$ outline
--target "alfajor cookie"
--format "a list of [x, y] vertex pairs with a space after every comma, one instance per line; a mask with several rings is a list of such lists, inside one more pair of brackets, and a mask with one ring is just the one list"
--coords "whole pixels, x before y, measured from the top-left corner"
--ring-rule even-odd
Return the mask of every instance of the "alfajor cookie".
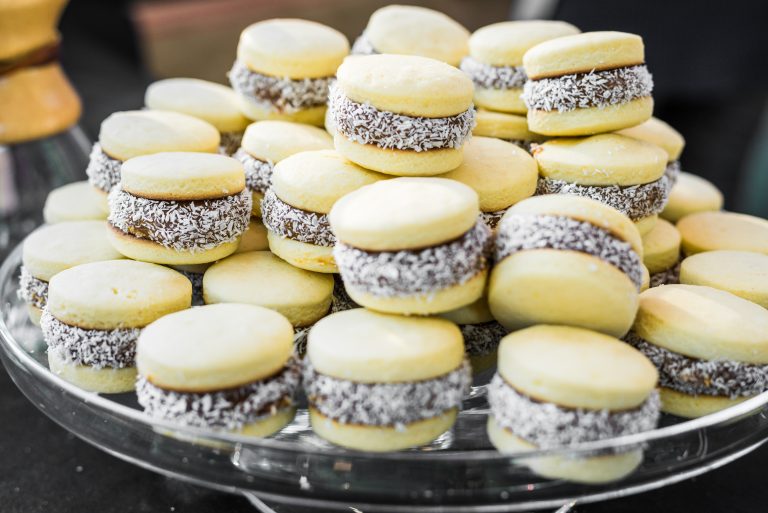
[[686, 172], [681, 171], [675, 183], [670, 192], [667, 204], [660, 214], [661, 217], [671, 222], [675, 222], [689, 214], [706, 211], [718, 211], [722, 209], [724, 199], [722, 194], [715, 185], [703, 178]]
[[37, 325], [47, 302], [49, 283], [52, 277], [64, 270], [86, 263], [119, 259], [123, 256], [112, 247], [107, 238], [107, 224], [103, 221], [69, 221], [50, 225], [45, 225], [35, 230], [24, 240], [23, 245], [18, 294], [27, 304], [30, 318]]
[[768, 254], [768, 220], [749, 215], [730, 212], [724, 212], [705, 211], [688, 215], [679, 220], [676, 225], [682, 237], [682, 248], [686, 256], [701, 252], [717, 250], [742, 250]]
[[478, 195], [481, 215], [490, 228], [495, 228], [507, 208], [521, 200], [531, 196], [536, 192], [538, 170], [535, 160], [524, 150], [511, 143], [492, 138], [482, 137], [474, 137], [464, 146], [464, 161], [459, 167], [439, 177], [458, 181], [472, 188]]
[[333, 142], [329, 134], [319, 128], [298, 123], [283, 121], [261, 121], [249, 125], [245, 132], [241, 146], [233, 156], [243, 164], [246, 176], [246, 185], [253, 197], [253, 216], [261, 216], [261, 204], [264, 194], [271, 184], [271, 179], [274, 167], [278, 162], [296, 153], [307, 151], [327, 149], [333, 149]]
[[331, 230], [327, 215], [336, 201], [350, 192], [389, 177], [359, 167], [333, 150], [318, 150], [298, 153], [283, 160], [275, 166], [270, 189], [266, 191], [261, 205], [262, 218], [268, 231], [269, 250], [294, 266], [311, 271], [330, 273], [339, 272], [332, 255], [336, 239]]
[[680, 274], [680, 253], [681, 237], [675, 226], [665, 220], [659, 219], [652, 230], [642, 236], [643, 252], [643, 262], [650, 274], [650, 286], [655, 287], [661, 285], [678, 283]]
[[509, 209], [498, 226], [495, 249], [496, 266], [492, 270], [488, 292], [490, 309], [496, 319], [510, 331], [538, 324], [561, 324], [586, 328], [616, 336], [624, 335], [630, 329], [637, 308], [638, 294], [643, 281], [642, 244], [638, 231], [629, 219], [614, 209], [594, 200], [572, 195], [545, 195], [524, 200]]
[[252, 24], [241, 32], [237, 50], [237, 58], [228, 74], [231, 85], [238, 95], [241, 111], [252, 120], [280, 119], [322, 126], [324, 118], [329, 88], [337, 69], [349, 52], [349, 43], [344, 35], [330, 27], [316, 22], [299, 19], [271, 19]]
[[123, 162], [134, 157], [164, 152], [192, 152], [215, 153], [219, 151], [220, 135], [216, 128], [203, 120], [177, 112], [144, 110], [117, 112], [112, 114], [101, 123], [98, 142], [94, 144], [86, 172], [89, 182], [98, 190], [108, 193], [119, 184]]
[[174, 422], [187, 426], [220, 430], [251, 436], [266, 437], [281, 429], [292, 420], [295, 409], [295, 394], [300, 384], [300, 369], [292, 354], [293, 329], [285, 317], [274, 311], [253, 305], [239, 304], [221, 304], [199, 307], [168, 315], [148, 325], [139, 336], [136, 351], [136, 364], [138, 371], [136, 390], [139, 403], [150, 417]]
[[465, 351], [472, 367], [473, 374], [478, 374], [496, 365], [498, 346], [502, 338], [507, 334], [507, 330], [495, 320], [489, 309], [487, 298], [483, 296], [472, 304], [447, 312], [438, 315], [458, 325], [463, 336]]
[[648, 357], [659, 370], [659, 381], [663, 411], [684, 417], [697, 417], [717, 411], [759, 394], [768, 389], [768, 311], [760, 306], [727, 292], [704, 286], [682, 285], [670, 285], [649, 289], [641, 294], [639, 311], [631, 332], [624, 339]]
[[108, 206], [105, 197], [94, 189], [88, 181], [81, 181], [68, 184], [51, 190], [46, 198], [43, 210], [43, 217], [45, 222], [50, 224], [71, 221], [98, 220], [106, 220], [108, 215]]
[[458, 167], [462, 160], [462, 146], [470, 134], [475, 122], [475, 111], [472, 105], [472, 83], [461, 71], [444, 63], [423, 57], [398, 55], [349, 56], [338, 69], [336, 83], [330, 88], [329, 109], [336, 150], [350, 160], [365, 168], [389, 174], [405, 176], [424, 176], [440, 174]]
[[523, 56], [531, 48], [545, 41], [560, 37], [577, 34], [581, 31], [571, 24], [561, 21], [536, 20], [510, 21], [497, 23], [483, 27], [474, 32], [469, 40], [469, 55], [462, 60], [460, 67], [472, 80], [475, 86], [474, 101], [478, 107], [503, 112], [525, 114], [527, 110], [525, 103], [521, 97], [527, 77], [523, 64]]
[[457, 67], [461, 60], [468, 52], [469, 32], [462, 25], [443, 13], [425, 7], [405, 5], [389, 5], [375, 11], [371, 16], [365, 29], [353, 44], [351, 53], [359, 55], [387, 54], [415, 55], [435, 59]]
[[123, 164], [121, 182], [109, 195], [110, 215], [110, 240], [116, 249], [130, 258], [156, 263], [180, 265], [201, 264], [215, 261], [233, 253], [237, 248], [241, 237], [248, 227], [252, 208], [252, 196], [245, 186], [245, 177], [242, 164], [233, 158], [215, 154], [168, 152], [134, 158]]
[[470, 382], [470, 369], [465, 360], [461, 331], [452, 323], [443, 319], [395, 316], [359, 309], [355, 309], [330, 315], [316, 324], [310, 332], [303, 376], [304, 388], [309, 402], [310, 418], [314, 432], [326, 440], [348, 448], [378, 452], [399, 450], [427, 444], [452, 427]]
[[589, 32], [550, 40], [533, 47], [523, 56], [523, 66], [529, 78], [524, 87], [523, 99], [527, 105], [529, 126], [532, 131], [553, 136], [589, 135], [638, 125], [650, 118], [653, 110], [652, 88], [653, 80], [645, 64], [644, 47], [641, 36], [619, 32]]
[[546, 136], [532, 132], [528, 129], [527, 120], [525, 116], [492, 111], [484, 109], [478, 109], [476, 115], [476, 124], [472, 132], [473, 136], [480, 136], [498, 138], [514, 144], [530, 152], [535, 145], [546, 140]]
[[332, 231], [338, 239], [333, 254], [347, 291], [354, 301], [368, 308], [385, 312], [408, 314], [430, 314], [449, 311], [474, 302], [482, 295], [488, 271], [491, 245], [491, 231], [479, 216], [477, 194], [469, 187], [456, 181], [442, 178], [418, 178], [408, 177], [386, 180], [362, 187], [337, 201], [329, 215]]
[[676, 130], [668, 124], [658, 118], [653, 117], [636, 126], [620, 130], [617, 133], [654, 144], [662, 148], [667, 153], [668, 161], [665, 173], [671, 185], [674, 186], [680, 174], [681, 170], [679, 159], [685, 145], [685, 141], [682, 135]]
[[58, 273], [50, 280], [47, 306], [42, 314], [41, 325], [45, 341], [48, 346], [48, 357], [51, 370], [66, 380], [86, 390], [103, 393], [119, 393], [133, 390], [136, 378], [135, 359], [135, 347], [142, 328], [165, 315], [189, 308], [191, 303], [191, 284], [183, 275], [171, 269], [153, 264], [128, 260], [109, 260], [80, 265]]
[[144, 100], [148, 109], [180, 112], [204, 120], [216, 128], [220, 133], [220, 152], [227, 155], [231, 155], [239, 148], [243, 133], [250, 121], [241, 113], [236, 93], [230, 88], [223, 85], [199, 79], [185, 78], [172, 78], [153, 82], [146, 90]]
[[[488, 434], [493, 445], [501, 452], [510, 453], [573, 446], [582, 443], [630, 435], [655, 429], [660, 416], [659, 394], [655, 391], [658, 375], [653, 365], [641, 353], [612, 337], [580, 328], [542, 325], [521, 330], [506, 336], [499, 347], [498, 370], [487, 390], [492, 415], [488, 419]], [[624, 449], [620, 452], [608, 451], [589, 457], [542, 456], [525, 461], [534, 472], [547, 477], [587, 483], [602, 483], [622, 478], [635, 469], [643, 459], [640, 447]]]
[[768, 309], [768, 255], [760, 253], [741, 251], [716, 250], [695, 254], [683, 260], [680, 266], [680, 283], [686, 284], [707, 286], [726, 291], [760, 305]]

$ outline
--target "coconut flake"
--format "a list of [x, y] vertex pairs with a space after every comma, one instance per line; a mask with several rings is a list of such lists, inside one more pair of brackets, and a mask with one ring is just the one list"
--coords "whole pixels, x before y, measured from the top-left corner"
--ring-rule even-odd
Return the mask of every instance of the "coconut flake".
[[242, 146], [233, 156], [244, 165], [246, 186], [250, 191], [263, 193], [270, 187], [274, 164], [270, 162], [258, 159], [249, 154]]
[[481, 88], [501, 90], [522, 88], [526, 82], [527, 76], [522, 66], [495, 66], [484, 63], [468, 56], [461, 61], [460, 68], [473, 82], [476, 86]]
[[97, 141], [93, 146], [90, 155], [90, 159], [86, 171], [89, 183], [95, 187], [107, 193], [108, 193], [120, 183], [122, 161], [112, 158], [104, 152], [100, 144]]
[[283, 238], [287, 238], [304, 243], [327, 247], [333, 247], [337, 240], [331, 230], [327, 215], [299, 209], [284, 202], [275, 194], [274, 190], [270, 188], [266, 192], [261, 204], [262, 220], [267, 229]]
[[663, 285], [675, 284], [679, 283], [681, 262], [680, 260], [674, 265], [666, 270], [651, 274], [649, 287], [655, 287]]
[[17, 294], [20, 299], [31, 305], [40, 309], [44, 309], [47, 303], [48, 291], [49, 283], [34, 277], [25, 266], [20, 267], [19, 287]]

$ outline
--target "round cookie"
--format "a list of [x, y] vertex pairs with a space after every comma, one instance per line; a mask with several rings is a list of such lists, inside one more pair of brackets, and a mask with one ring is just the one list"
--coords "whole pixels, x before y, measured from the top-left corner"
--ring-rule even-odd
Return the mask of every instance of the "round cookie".
[[108, 213], [108, 208], [104, 195], [96, 192], [87, 180], [68, 184], [51, 190], [46, 198], [43, 210], [43, 217], [45, 222], [50, 224], [59, 222], [93, 220], [106, 220]]
[[648, 216], [643, 217], [635, 221], [635, 225], [639, 232], [641, 236], [644, 236], [651, 232], [655, 227], [658, 220], [658, 214], [653, 214]]
[[723, 203], [723, 195], [714, 184], [698, 176], [684, 172], [680, 172], [677, 180], [670, 192], [667, 204], [661, 213], [661, 217], [671, 222], [676, 222], [687, 215], [704, 211], [718, 211], [722, 209]]
[[680, 266], [680, 282], [684, 284], [707, 286], [726, 291], [762, 306], [768, 309], [768, 255], [754, 252], [720, 250], [695, 254], [685, 259]]
[[660, 218], [651, 231], [642, 236], [644, 258], [643, 262], [651, 274], [651, 286], [656, 286], [664, 284], [677, 283], [679, 278], [680, 249], [681, 237], [675, 226]]
[[619, 130], [617, 133], [654, 144], [660, 147], [666, 151], [668, 156], [668, 162], [678, 161], [685, 145], [685, 140], [681, 134], [667, 123], [653, 116], [644, 122], [636, 126]]
[[267, 229], [259, 218], [251, 217], [248, 228], [241, 238], [241, 239], [235, 254], [240, 253], [254, 251], [261, 251], [270, 249], [267, 237]]
[[677, 226], [682, 238], [682, 249], [686, 255], [715, 250], [742, 250], [768, 254], [768, 220], [749, 215], [727, 212], [704, 211], [688, 215], [678, 221]]
[[481, 136], [499, 138], [513, 143], [529, 151], [532, 145], [536, 143], [543, 142], [546, 138], [540, 134], [536, 134], [528, 130], [527, 119], [523, 116], [512, 114], [491, 111], [484, 109], [478, 109], [476, 116], [476, 124], [472, 132], [473, 136]]

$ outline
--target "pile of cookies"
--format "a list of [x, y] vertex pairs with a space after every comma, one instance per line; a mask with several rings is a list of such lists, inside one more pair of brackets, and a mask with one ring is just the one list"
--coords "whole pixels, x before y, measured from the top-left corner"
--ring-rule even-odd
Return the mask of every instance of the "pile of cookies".
[[[48, 344], [51, 369], [84, 389], [105, 393], [133, 391], [148, 415], [188, 425], [267, 437], [291, 421], [301, 390], [306, 394], [313, 430], [325, 440], [353, 449], [388, 452], [427, 444], [451, 428], [475, 376], [498, 365], [487, 387], [489, 440], [502, 452], [567, 446], [654, 429], [662, 411], [685, 417], [700, 417], [768, 390], [768, 220], [721, 211], [723, 198], [712, 184], [680, 170], [683, 136], [652, 115], [652, 82], [639, 36], [620, 32], [583, 33], [568, 23], [547, 21], [503, 22], [470, 33], [444, 14], [418, 7], [391, 6], [378, 10], [352, 48], [340, 32], [312, 21], [276, 19], [258, 22], [243, 30], [229, 78], [232, 88], [191, 79], [165, 79], [147, 88], [146, 109], [115, 113], [104, 121], [87, 170], [89, 181], [53, 190], [44, 209], [47, 224], [26, 239], [19, 289]], [[638, 466], [643, 452], [636, 448], [584, 460], [538, 459], [529, 465], [543, 475], [591, 482], [619, 478]]]

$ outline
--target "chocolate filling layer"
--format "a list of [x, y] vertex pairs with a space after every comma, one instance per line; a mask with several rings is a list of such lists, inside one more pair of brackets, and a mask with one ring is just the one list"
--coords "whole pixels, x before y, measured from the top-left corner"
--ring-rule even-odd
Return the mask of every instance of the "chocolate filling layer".
[[66, 362], [73, 365], [89, 366], [95, 369], [108, 368], [125, 368], [134, 366], [135, 348], [141, 329], [137, 328], [120, 328], [109, 330], [86, 329], [66, 324], [58, 320], [45, 309], [41, 318], [41, 329], [49, 351], [53, 351]]
[[354, 42], [350, 52], [351, 55], [374, 55], [380, 53], [375, 49], [370, 41], [363, 32]]
[[336, 242], [336, 238], [331, 230], [327, 215], [299, 209], [284, 202], [276, 195], [272, 189], [267, 189], [261, 204], [262, 220], [267, 229], [283, 238], [287, 238], [301, 242], [326, 247], [333, 247]]
[[523, 87], [527, 80], [527, 76], [523, 67], [513, 66], [494, 66], [479, 61], [471, 57], [465, 57], [461, 62], [460, 69], [469, 76], [469, 77], [477, 87], [502, 90], [507, 89], [518, 89]]
[[677, 263], [667, 270], [658, 272], [650, 275], [650, 287], [655, 287], [663, 285], [674, 284], [679, 283], [681, 262], [679, 260]]
[[519, 251], [542, 249], [548, 249], [578, 251], [594, 256], [615, 267], [626, 274], [639, 290], [643, 281], [642, 263], [641, 259], [628, 242], [624, 242], [605, 230], [589, 223], [562, 216], [517, 214], [507, 216], [498, 227], [496, 241], [496, 261], [500, 262], [508, 256]]
[[220, 132], [220, 139], [219, 152], [224, 155], [231, 156], [238, 150], [241, 144], [244, 133], [242, 132]]
[[420, 381], [395, 383], [361, 383], [336, 378], [316, 372], [310, 362], [305, 363], [303, 375], [304, 388], [310, 404], [325, 416], [344, 424], [350, 424], [380, 426], [393, 426], [397, 429], [403, 429], [410, 423], [436, 417], [452, 409], [460, 407], [462, 398], [468, 392], [471, 381], [471, 369], [466, 359], [459, 368], [437, 378]]
[[103, 151], [101, 146], [98, 142], [93, 145], [90, 155], [90, 159], [86, 171], [89, 183], [104, 192], [108, 193], [120, 183], [122, 161], [112, 158]]
[[645, 64], [606, 70], [564, 75], [557, 77], [526, 81], [522, 97], [529, 110], [555, 111], [566, 112], [581, 108], [596, 107], [600, 108], [627, 103], [638, 98], [650, 96], [653, 88], [653, 79]]
[[496, 373], [488, 387], [488, 398], [491, 409], [497, 423], [517, 436], [543, 449], [559, 447], [623, 436], [651, 430], [656, 427], [660, 414], [660, 399], [657, 391], [653, 391], [646, 401], [635, 409], [620, 411], [583, 409], [562, 407], [557, 404], [537, 401], [520, 393], [505, 381], [500, 375]]
[[488, 267], [492, 241], [491, 232], [484, 222], [478, 221], [475, 226], [459, 238], [453, 241], [419, 250], [410, 250], [371, 252], [355, 248], [338, 241], [334, 249], [334, 256], [345, 286], [360, 289], [372, 295], [383, 297], [408, 296], [418, 294], [430, 294], [451, 286], [463, 284]]
[[569, 194], [587, 197], [608, 205], [626, 215], [635, 221], [660, 212], [664, 209], [669, 196], [670, 186], [665, 175], [659, 179], [650, 183], [627, 186], [610, 185], [600, 186], [575, 184], [570, 182], [540, 177], [537, 183], [536, 195], [553, 194]]
[[497, 349], [502, 338], [507, 335], [507, 331], [502, 325], [495, 321], [485, 323], [461, 325], [459, 327], [462, 333], [464, 340], [466, 352], [468, 356], [484, 356], [489, 354]]
[[261, 105], [266, 109], [289, 114], [313, 107], [325, 105], [328, 96], [329, 86], [335, 78], [331, 77], [292, 79], [266, 75], [252, 71], [242, 61], [236, 60], [228, 74], [229, 80], [233, 89]]
[[729, 360], [704, 360], [690, 357], [656, 346], [631, 331], [623, 339], [648, 357], [659, 371], [659, 386], [671, 389], [686, 394], [728, 397], [732, 399], [757, 395], [768, 389], [768, 365], [753, 364]]
[[173, 269], [185, 276], [192, 283], [192, 306], [201, 306], [205, 304], [203, 293], [203, 281], [204, 273], [198, 273], [177, 269]]
[[118, 230], [141, 239], [146, 239], [178, 251], [200, 251], [209, 250], [226, 243], [233, 242], [247, 230], [251, 214], [252, 197], [249, 191], [245, 190], [237, 194], [218, 199], [189, 201], [174, 201], [152, 200], [135, 196], [122, 190], [118, 187], [109, 195], [110, 214], [108, 219], [110, 224]]
[[500, 210], [491, 212], [481, 212], [481, 218], [491, 229], [495, 229], [503, 216], [506, 213], [507, 209]]
[[136, 390], [139, 403], [150, 416], [180, 423], [187, 426], [216, 428], [237, 431], [247, 425], [274, 415], [280, 410], [294, 406], [295, 393], [300, 383], [300, 371], [298, 363], [292, 358], [281, 372], [269, 378], [233, 388], [202, 393], [180, 392], [161, 388], [151, 383], [143, 376], [138, 376]]
[[330, 115], [336, 130], [346, 138], [360, 144], [370, 144], [385, 149], [410, 150], [418, 152], [436, 149], [460, 148], [470, 136], [475, 124], [475, 111], [473, 107], [468, 110], [454, 116], [435, 118], [415, 117], [379, 110], [369, 104], [358, 103], [346, 97], [337, 85], [333, 84], [330, 90], [329, 105]]
[[44, 309], [47, 303], [48, 291], [48, 282], [38, 279], [31, 275], [27, 268], [22, 266], [20, 270], [18, 296], [22, 300], [31, 305], [40, 309]]
[[245, 179], [247, 188], [251, 191], [264, 193], [270, 187], [274, 164], [256, 158], [252, 156], [245, 150], [241, 148], [234, 153], [233, 157], [240, 161], [243, 165], [245, 170]]
[[331, 307], [329, 313], [330, 314], [357, 308], [361, 307], [348, 295], [340, 275], [338, 274], [333, 274], [334, 284]]

